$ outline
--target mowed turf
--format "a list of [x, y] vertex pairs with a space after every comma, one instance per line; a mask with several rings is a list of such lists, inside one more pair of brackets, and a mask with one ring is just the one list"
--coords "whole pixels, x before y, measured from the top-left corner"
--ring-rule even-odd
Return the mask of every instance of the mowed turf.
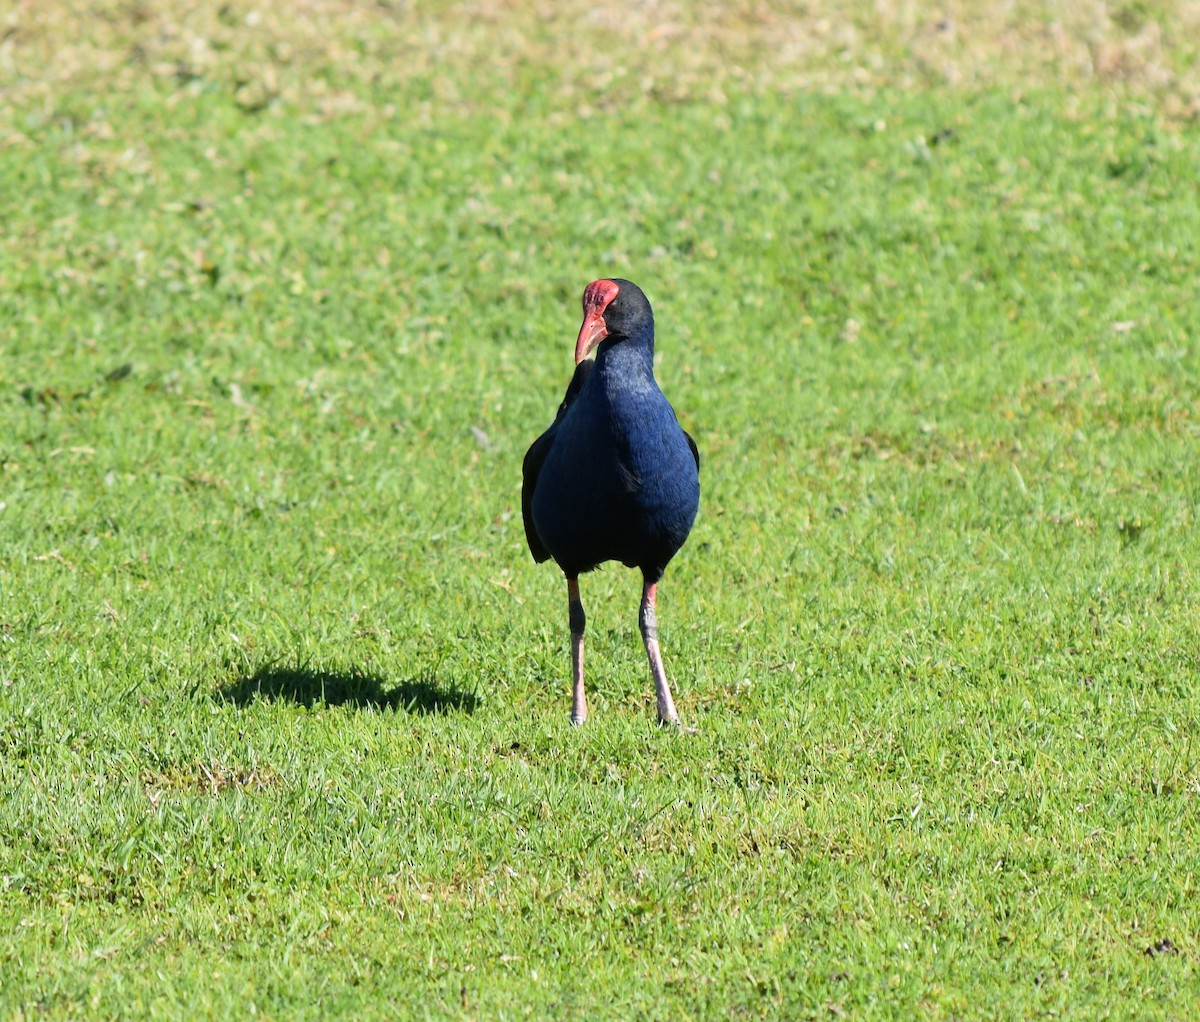
[[[106, 6], [81, 22], [113, 58], [54, 65], [44, 36], [18, 24], [0, 98], [0, 1007], [5, 1018], [1189, 1018], [1200, 1004], [1200, 697], [1200, 417], [1196, 279], [1200, 279], [1200, 132], [1182, 95], [1131, 74], [938, 81], [910, 58], [841, 70], [836, 45], [787, 63], [768, 41], [804, 16], [719, 25], [712, 52], [643, 42], [607, 81], [601, 60], [580, 69], [581, 22], [490, 19], [345, 10], [352, 32], [314, 50], [329, 4], [277, 25], [235, 5], [209, 11], [221, 46], [194, 47], [188, 21]], [[662, 645], [688, 735], [659, 729], [636, 621], [639, 576], [615, 566], [584, 578], [592, 720], [570, 729], [566, 585], [527, 554], [519, 513], [520, 463], [569, 381], [582, 285], [606, 274], [641, 283], [657, 312], [659, 381], [703, 452], [701, 516], [659, 593]], [[725, 47], [764, 62], [714, 79], [702, 61]], [[1136, 42], [1155, 25], [1133, 8], [1116, 34]], [[496, 62], [475, 61], [491, 32]]]

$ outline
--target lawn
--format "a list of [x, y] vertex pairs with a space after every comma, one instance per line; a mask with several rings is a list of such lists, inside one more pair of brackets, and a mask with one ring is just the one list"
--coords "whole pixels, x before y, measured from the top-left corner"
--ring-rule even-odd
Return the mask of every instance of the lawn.
[[[550, 5], [246, 4], [52, 1], [0, 11], [0, 1017], [16, 1019], [389, 1018], [1189, 1019], [1200, 1007], [1200, 336], [1200, 85], [1197, 5], [908, 5]], [[560, 573], [528, 557], [518, 506], [522, 455], [552, 417], [570, 374], [582, 287], [609, 274], [638, 281], [656, 308], [659, 380], [702, 452], [702, 512], [660, 589], [660, 635], [686, 733], [659, 728], [636, 620], [641, 578], [616, 565], [584, 578], [592, 720], [570, 728], [567, 599]]]

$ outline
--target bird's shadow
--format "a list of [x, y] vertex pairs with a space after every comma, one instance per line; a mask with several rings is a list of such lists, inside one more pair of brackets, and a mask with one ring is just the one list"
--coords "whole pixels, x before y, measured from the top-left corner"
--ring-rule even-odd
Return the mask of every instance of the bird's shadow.
[[390, 685], [376, 675], [353, 667], [346, 669], [325, 669], [308, 665], [285, 665], [271, 663], [233, 681], [219, 691], [218, 698], [244, 707], [258, 701], [284, 701], [308, 707], [316, 705], [345, 706], [362, 709], [403, 710], [411, 714], [430, 715], [453, 713], [473, 714], [480, 703], [477, 695], [454, 684], [444, 685], [434, 678], [414, 678]]

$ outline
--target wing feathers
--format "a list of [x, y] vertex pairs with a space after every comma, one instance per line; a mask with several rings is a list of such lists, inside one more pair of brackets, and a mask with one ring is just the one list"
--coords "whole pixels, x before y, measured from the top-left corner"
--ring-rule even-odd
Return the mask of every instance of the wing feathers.
[[528, 546], [535, 562], [540, 563], [548, 559], [550, 554], [538, 535], [532, 518], [532, 504], [539, 474], [546, 457], [554, 442], [557, 426], [580, 393], [595, 367], [594, 361], [587, 360], [578, 364], [551, 426], [531, 445], [524, 458], [522, 470], [522, 514]]

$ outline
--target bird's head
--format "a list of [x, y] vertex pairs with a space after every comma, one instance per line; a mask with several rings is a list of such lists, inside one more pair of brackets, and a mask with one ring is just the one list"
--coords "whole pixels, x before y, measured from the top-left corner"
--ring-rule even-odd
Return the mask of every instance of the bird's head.
[[582, 300], [584, 318], [578, 335], [575, 352], [575, 363], [580, 363], [606, 338], [614, 343], [632, 337], [653, 339], [653, 315], [649, 301], [638, 286], [623, 278], [593, 280], [585, 289]]

